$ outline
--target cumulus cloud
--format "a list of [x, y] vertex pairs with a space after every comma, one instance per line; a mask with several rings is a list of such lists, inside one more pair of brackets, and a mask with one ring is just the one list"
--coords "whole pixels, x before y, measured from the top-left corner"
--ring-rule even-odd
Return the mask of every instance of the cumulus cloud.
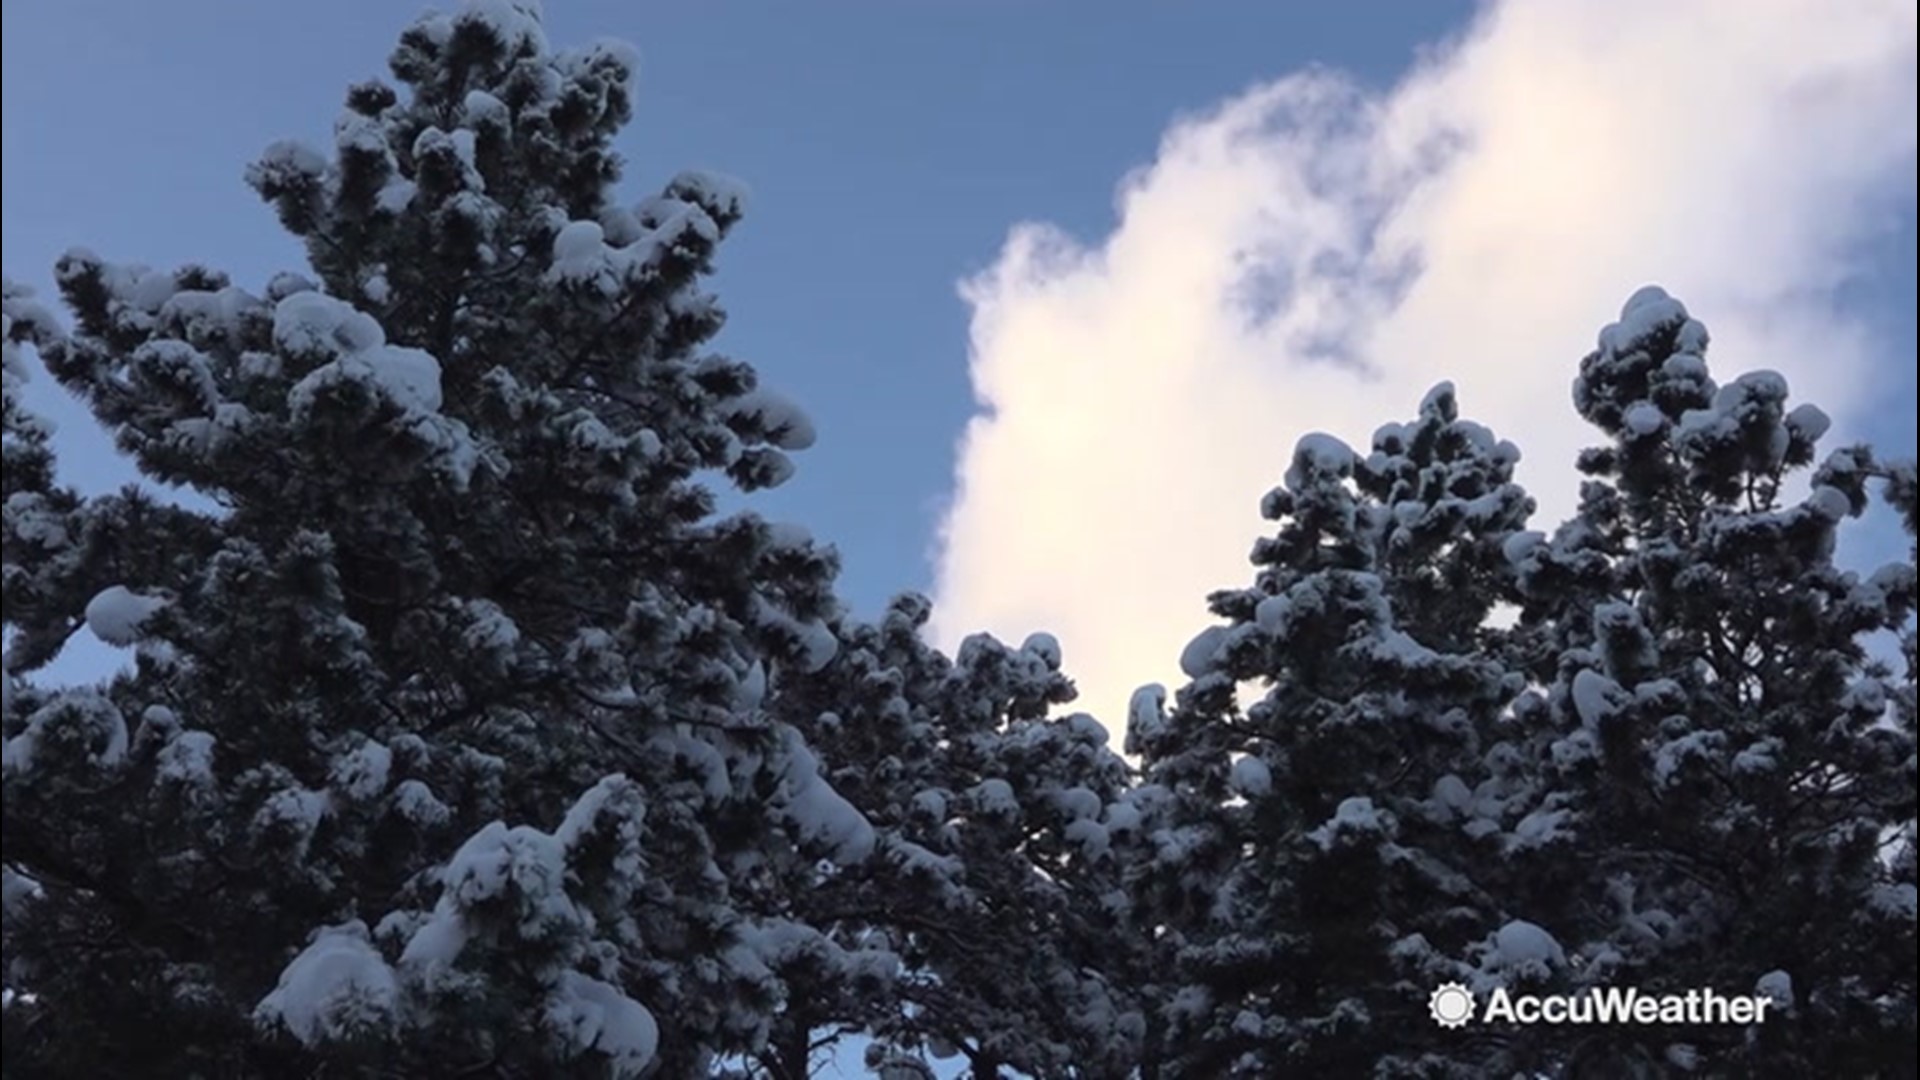
[[1016, 640], [1036, 627], [1058, 632], [1088, 708], [1117, 728], [1133, 686], [1172, 677], [1180, 646], [1207, 622], [1206, 593], [1247, 583], [1260, 494], [1276, 484], [1300, 435], [1324, 430], [1363, 446], [1380, 422], [1408, 418], [1434, 381], [1454, 380], [1465, 412], [1523, 446], [1523, 477], [1553, 522], [1572, 510], [1571, 457], [1588, 439], [1567, 392], [1579, 358], [1634, 287], [1655, 280], [1680, 297], [1713, 329], [1716, 371], [1772, 367], [1847, 423], [1876, 360], [1867, 332], [1837, 315], [1834, 300], [1863, 238], [1913, 209], [1915, 144], [1915, 11], [1900, 0], [1537, 0], [1490, 5], [1460, 39], [1432, 53], [1389, 93], [1370, 93], [1334, 72], [1300, 73], [1173, 124], [1152, 162], [1120, 183], [1117, 227], [1091, 246], [1040, 223], [1014, 228], [996, 264], [961, 287], [971, 310], [972, 374], [981, 408], [960, 445], [955, 489], [937, 552], [936, 634], [946, 645], [979, 628]]

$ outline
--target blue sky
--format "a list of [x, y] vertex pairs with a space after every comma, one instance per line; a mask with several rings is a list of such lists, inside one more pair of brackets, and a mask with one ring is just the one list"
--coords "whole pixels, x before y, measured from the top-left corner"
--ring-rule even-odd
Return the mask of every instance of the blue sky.
[[[843, 550], [846, 595], [865, 612], [902, 587], [935, 590], [943, 640], [984, 627], [1016, 640], [1035, 627], [1059, 631], [1093, 709], [1112, 723], [1130, 686], [1166, 675], [1180, 644], [1205, 622], [1204, 593], [1243, 581], [1258, 495], [1283, 472], [1294, 439], [1318, 427], [1362, 443], [1377, 423], [1406, 416], [1431, 381], [1456, 379], [1466, 409], [1522, 443], [1547, 517], [1571, 506], [1564, 463], [1582, 441], [1564, 389], [1593, 334], [1638, 284], [1663, 281], [1715, 329], [1717, 371], [1774, 365], [1837, 412], [1842, 432], [1913, 452], [1913, 15], [1889, 0], [1620, 1], [1265, 3], [550, 3], [547, 35], [562, 47], [609, 35], [636, 42], [643, 58], [636, 122], [622, 140], [632, 197], [690, 166], [739, 175], [755, 192], [748, 220], [723, 249], [719, 290], [733, 317], [720, 343], [809, 407], [823, 435], [792, 483], [760, 506], [807, 525]], [[289, 135], [324, 144], [347, 83], [378, 73], [411, 5], [45, 0], [4, 6], [0, 239], [9, 276], [45, 287], [51, 260], [72, 243], [156, 266], [203, 260], [255, 288], [299, 255], [239, 178], [266, 143]], [[67, 477], [95, 489], [132, 475], [41, 378], [35, 400], [57, 416]]]

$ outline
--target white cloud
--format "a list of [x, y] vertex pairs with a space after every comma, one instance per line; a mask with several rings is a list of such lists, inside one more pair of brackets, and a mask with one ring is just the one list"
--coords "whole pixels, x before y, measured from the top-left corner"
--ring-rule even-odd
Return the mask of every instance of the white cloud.
[[984, 408], [966, 431], [938, 559], [936, 634], [946, 644], [977, 628], [1015, 640], [1036, 627], [1058, 632], [1088, 708], [1117, 728], [1134, 685], [1171, 678], [1180, 646], [1207, 622], [1206, 593], [1248, 583], [1259, 496], [1279, 481], [1297, 437], [1321, 429], [1363, 446], [1380, 422], [1408, 418], [1431, 383], [1453, 379], [1465, 412], [1523, 446], [1523, 475], [1551, 521], [1572, 509], [1571, 455], [1589, 440], [1567, 393], [1579, 358], [1634, 287], [1659, 281], [1713, 329], [1716, 371], [1771, 367], [1843, 420], [1861, 403], [1873, 352], [1864, 330], [1839, 319], [1831, 302], [1862, 236], [1913, 209], [1915, 10], [1900, 0], [1544, 0], [1490, 6], [1469, 33], [1380, 96], [1324, 72], [1269, 83], [1169, 129], [1153, 163], [1122, 182], [1115, 231], [1091, 248], [1041, 224], [1014, 228], [998, 263], [962, 288], [972, 308], [972, 375]]

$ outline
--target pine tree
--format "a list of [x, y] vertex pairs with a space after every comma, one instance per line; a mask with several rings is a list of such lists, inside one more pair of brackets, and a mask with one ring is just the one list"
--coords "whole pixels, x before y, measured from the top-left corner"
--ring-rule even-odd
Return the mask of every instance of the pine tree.
[[[1477, 985], [1548, 978], [1557, 959], [1551, 937], [1508, 905], [1511, 878], [1555, 835], [1559, 814], [1537, 802], [1505, 709], [1523, 684], [1503, 663], [1505, 636], [1491, 622], [1496, 604], [1513, 596], [1506, 545], [1522, 528], [1533, 503], [1511, 478], [1518, 451], [1458, 415], [1451, 386], [1431, 392], [1413, 423], [1383, 426], [1366, 456], [1325, 434], [1302, 438], [1283, 486], [1267, 495], [1261, 510], [1279, 529], [1254, 547], [1255, 584], [1211, 596], [1210, 608], [1228, 623], [1206, 629], [1180, 658], [1189, 681], [1169, 712], [1157, 686], [1135, 696], [1128, 747], [1142, 756], [1151, 838], [1134, 872], [1145, 911], [1159, 924], [1170, 980], [1158, 1066], [1166, 1076], [1384, 1075], [1480, 1076], [1503, 1061], [1492, 1051], [1436, 1029], [1427, 1016], [1427, 992], [1445, 980]], [[1240, 694], [1251, 684], [1261, 695], [1243, 709]]]
[[[971, 1076], [1127, 1076], [1143, 1020], [1126, 990], [1133, 974], [1120, 965], [1129, 952], [1114, 839], [1133, 825], [1125, 798], [1130, 769], [1106, 744], [1106, 731], [1085, 714], [1047, 715], [1074, 697], [1056, 642], [1037, 634], [1015, 650], [986, 635], [973, 635], [950, 660], [919, 637], [931, 607], [911, 594], [895, 598], [878, 624], [844, 623], [840, 655], [817, 675], [789, 680], [778, 708], [820, 748], [833, 783], [876, 827], [876, 858], [852, 868], [807, 868], [776, 888], [798, 920], [828, 935], [835, 952], [815, 951], [806, 993], [787, 1038], [837, 1023], [875, 1034], [873, 1068], [932, 1057], [964, 1057]], [[889, 956], [886, 978], [875, 978], [875, 949]], [[818, 963], [825, 956], [860, 957], [860, 964]], [[775, 1076], [797, 1075], [789, 1065], [768, 1070]]]
[[[1695, 988], [1768, 995], [1776, 1005], [1764, 1024], [1673, 1028], [1617, 1027], [1563, 1043], [1552, 1057], [1571, 1075], [1654, 1075], [1674, 1066], [1716, 1076], [1907, 1076], [1914, 1074], [1914, 891], [1910, 856], [1897, 850], [1914, 833], [1915, 795], [1911, 619], [1916, 578], [1912, 557], [1863, 576], [1835, 564], [1835, 535], [1842, 522], [1867, 510], [1875, 477], [1913, 530], [1913, 465], [1882, 462], [1865, 446], [1836, 450], [1813, 468], [1828, 419], [1811, 404], [1789, 408], [1786, 380], [1763, 370], [1719, 386], [1707, 374], [1707, 329], [1658, 288], [1638, 291], [1581, 365], [1574, 401], [1609, 443], [1585, 453], [1581, 512], [1553, 537], [1520, 537], [1511, 547], [1528, 600], [1521, 633], [1537, 687], [1520, 708], [1556, 732], [1540, 759], [1544, 780], [1573, 811], [1563, 823], [1575, 878], [1556, 917], [1582, 984], [1676, 993]], [[1905, 634], [1906, 672], [1897, 674], [1866, 645], [1882, 633]], [[1807, 481], [1804, 497], [1788, 494], [1797, 476]]]
[[[55, 270], [75, 326], [63, 335], [8, 290], [8, 339], [33, 337], [55, 377], [84, 400], [149, 478], [199, 492], [218, 510], [188, 510], [139, 489], [87, 499], [54, 484], [44, 441], [16, 405], [16, 357], [8, 351], [6, 404], [4, 809], [8, 1006], [5, 1060], [9, 1075], [699, 1075], [715, 1056], [763, 1046], [780, 988], [735, 948], [751, 925], [735, 894], [773, 847], [857, 860], [872, 842], [869, 827], [827, 785], [803, 742], [761, 708], [767, 685], [833, 658], [833, 556], [747, 516], [715, 518], [710, 475], [749, 490], [781, 483], [812, 430], [744, 364], [702, 352], [723, 314], [699, 282], [743, 206], [739, 189], [715, 177], [687, 173], [630, 209], [615, 202], [614, 135], [629, 118], [633, 55], [618, 45], [552, 50], [529, 0], [427, 17], [406, 30], [389, 62], [395, 82], [352, 87], [330, 153], [278, 143], [246, 175], [308, 252], [312, 277], [283, 273], [256, 296], [201, 266], [164, 274], [74, 251]], [[81, 627], [134, 651], [134, 667], [100, 687], [48, 689], [22, 681]]]
[[[32, 291], [8, 279], [0, 284], [0, 439], [4, 469], [0, 469], [0, 506], [6, 507], [4, 545], [0, 545], [0, 587], [5, 597], [9, 645], [14, 634], [13, 600], [36, 585], [15, 559], [19, 549], [14, 540], [62, 540], [65, 525], [77, 501], [72, 492], [60, 488], [55, 482], [50, 425], [26, 409], [22, 399], [29, 376], [29, 364], [20, 346], [42, 343], [57, 332], [57, 318], [35, 300]], [[15, 998], [11, 943], [17, 918], [38, 894], [38, 883], [16, 870], [9, 840], [6, 861], [0, 872], [0, 977], [3, 981], [0, 1020], [4, 1025], [3, 1045], [10, 1048], [26, 1037], [30, 1001]], [[12, 716], [17, 682], [12, 672], [26, 666], [26, 649], [10, 648], [0, 659], [0, 715]], [[69, 597], [41, 597], [41, 604], [51, 607]], [[43, 640], [55, 635], [43, 632]]]

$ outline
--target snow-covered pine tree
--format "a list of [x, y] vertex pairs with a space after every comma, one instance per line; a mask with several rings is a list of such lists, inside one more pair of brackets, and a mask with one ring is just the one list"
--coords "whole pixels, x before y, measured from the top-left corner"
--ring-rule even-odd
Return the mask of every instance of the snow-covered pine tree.
[[[1913, 531], [1914, 465], [1881, 461], [1865, 446], [1836, 450], [1813, 468], [1828, 418], [1811, 404], [1789, 408], [1786, 380], [1763, 370], [1717, 386], [1706, 369], [1707, 330], [1677, 300], [1652, 287], [1636, 292], [1582, 363], [1573, 395], [1581, 414], [1609, 438], [1579, 460], [1587, 475], [1580, 512], [1552, 537], [1517, 537], [1511, 547], [1528, 600], [1522, 622], [1536, 685], [1519, 709], [1559, 731], [1543, 756], [1544, 778], [1574, 812], [1561, 823], [1569, 853], [1585, 879], [1563, 890], [1562, 935], [1582, 983], [1664, 992], [1767, 993], [1779, 1003], [1762, 1025], [1647, 1028], [1619, 1025], [1566, 1040], [1553, 1056], [1569, 1075], [1627, 1075], [1912, 1076], [1915, 1068], [1915, 900], [1911, 855], [1897, 850], [1914, 829], [1915, 793], [1911, 623], [1916, 578], [1912, 556], [1864, 576], [1835, 564], [1836, 530], [1868, 509], [1875, 478]], [[1905, 633], [1906, 672], [1897, 673], [1869, 650], [1872, 638]]]
[[[1523, 686], [1500, 662], [1505, 640], [1491, 618], [1498, 603], [1512, 596], [1505, 543], [1523, 527], [1533, 503], [1511, 478], [1518, 451], [1458, 414], [1451, 386], [1439, 386], [1411, 423], [1383, 426], [1366, 455], [1319, 433], [1301, 439], [1283, 485], [1265, 497], [1262, 513], [1280, 527], [1254, 547], [1255, 584], [1211, 596], [1210, 608], [1228, 623], [1204, 630], [1180, 658], [1189, 681], [1169, 712], [1158, 686], [1135, 695], [1128, 747], [1142, 756], [1150, 842], [1134, 871], [1147, 916], [1158, 923], [1171, 980], [1157, 1066], [1165, 1076], [1482, 1076], [1500, 1053], [1433, 1026], [1426, 995], [1439, 982], [1523, 981], [1550, 975], [1551, 940], [1502, 901], [1513, 870], [1554, 833], [1552, 809], [1537, 806], [1502, 710]], [[1251, 683], [1263, 693], [1243, 710], [1239, 694]]]
[[[293, 142], [272, 146], [247, 178], [308, 250], [313, 278], [283, 273], [253, 295], [204, 267], [159, 273], [74, 251], [55, 270], [75, 326], [64, 337], [8, 291], [9, 335], [39, 334], [41, 356], [151, 478], [200, 492], [218, 512], [187, 511], [137, 490], [86, 499], [53, 485], [44, 446], [14, 403], [15, 357], [7, 357], [4, 781], [8, 1011], [5, 1069], [23, 1075], [699, 1076], [712, 1056], [760, 1047], [779, 988], [735, 956], [742, 923], [732, 886], [789, 829], [826, 854], [861, 855], [867, 826], [825, 785], [803, 743], [759, 708], [768, 681], [830, 661], [833, 557], [746, 516], [716, 519], [707, 474], [750, 490], [782, 482], [811, 429], [745, 365], [701, 352], [723, 315], [699, 282], [743, 202], [732, 183], [689, 173], [633, 207], [616, 202], [613, 134], [629, 119], [633, 54], [620, 45], [550, 49], [532, 0], [478, 0], [408, 28], [389, 62], [396, 82], [354, 86], [328, 154]], [[81, 627], [135, 651], [135, 667], [100, 687], [42, 688], [23, 680]]]
[[[793, 921], [817, 927], [827, 941], [809, 945], [807, 978], [787, 970], [788, 985], [812, 988], [782, 1019], [795, 1062], [802, 1034], [838, 1023], [879, 1037], [870, 1064], [960, 1056], [973, 1077], [1126, 1077], [1137, 1054], [1142, 1019], [1125, 989], [1137, 976], [1123, 962], [1137, 951], [1125, 930], [1113, 840], [1136, 820], [1125, 801], [1130, 769], [1106, 744], [1106, 730], [1082, 713], [1049, 718], [1048, 711], [1074, 697], [1056, 642], [1036, 634], [1016, 650], [986, 635], [972, 636], [951, 660], [920, 638], [930, 608], [924, 597], [896, 597], [876, 625], [848, 621], [836, 628], [844, 647], [818, 674], [787, 680], [772, 707], [820, 748], [833, 784], [875, 825], [877, 857], [853, 868], [801, 866], [774, 891], [788, 902]], [[874, 978], [876, 949], [889, 956], [887, 978]], [[768, 1069], [776, 1078], [797, 1075], [790, 1065]], [[853, 1010], [837, 1015], [821, 1006], [837, 1002]]]
[[[0, 506], [7, 507], [4, 544], [0, 544], [0, 594], [9, 642], [14, 634], [12, 606], [15, 595], [52, 582], [30, 582], [26, 569], [13, 561], [18, 552], [11, 540], [19, 530], [60, 529], [78, 499], [55, 483], [50, 425], [26, 409], [21, 397], [29, 378], [29, 363], [20, 346], [48, 341], [58, 324], [55, 316], [35, 300], [31, 291], [9, 279], [0, 282], [0, 441]], [[15, 998], [11, 942], [17, 916], [36, 895], [36, 883], [16, 871], [10, 852], [0, 870], [0, 987], [0, 1046], [10, 1048], [26, 1040], [29, 1017], [28, 1000]], [[25, 650], [9, 650], [0, 655], [0, 715], [12, 715], [16, 682], [11, 673], [17, 661], [24, 666]], [[70, 596], [39, 598], [48, 607], [78, 599]]]

